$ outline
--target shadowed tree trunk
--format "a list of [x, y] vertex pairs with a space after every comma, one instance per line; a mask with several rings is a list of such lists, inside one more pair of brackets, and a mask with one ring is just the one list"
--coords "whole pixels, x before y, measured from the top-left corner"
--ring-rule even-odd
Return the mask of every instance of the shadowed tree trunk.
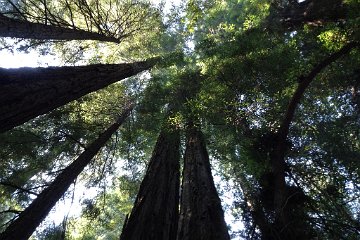
[[266, 217], [258, 198], [259, 194], [260, 193], [254, 192], [257, 190], [251, 185], [254, 184], [249, 182], [241, 171], [240, 170], [237, 176], [240, 187], [244, 196], [244, 200], [248, 206], [249, 212], [253, 220], [254, 225], [256, 225], [259, 229], [263, 240], [268, 240], [272, 239], [271, 226], [271, 225]]
[[22, 124], [29, 120], [79, 98], [87, 94], [105, 87], [111, 84], [141, 72], [150, 68], [157, 62], [157, 57], [146, 61], [127, 64], [99, 64], [86, 66], [64, 67], [32, 68], [6, 69], [0, 67], [0, 133]]
[[95, 40], [109, 42], [119, 43], [120, 39], [93, 32], [78, 29], [74, 29], [56, 26], [43, 24], [39, 23], [33, 23], [28, 21], [10, 18], [0, 14], [0, 37], [8, 37], [25, 38], [43, 40], [50, 40], [48, 39], [57, 40]]
[[305, 220], [306, 214], [303, 209], [303, 204], [306, 199], [302, 190], [295, 187], [289, 186], [286, 182], [286, 153], [288, 149], [287, 139], [289, 132], [290, 126], [293, 120], [297, 107], [299, 104], [304, 93], [318, 74], [331, 64], [351, 51], [351, 50], [360, 46], [359, 42], [351, 42], [343, 46], [339, 51], [335, 52], [313, 67], [311, 71], [306, 75], [300, 76], [298, 80], [299, 84], [292, 97], [289, 103], [284, 117], [274, 139], [274, 146], [270, 154], [271, 175], [273, 183], [272, 185], [273, 190], [274, 224], [274, 228], [277, 232], [277, 236], [271, 239], [311, 239], [311, 228]]
[[287, 1], [272, 1], [273, 12], [272, 14], [274, 18], [269, 20], [275, 21], [279, 21], [287, 27], [291, 29], [295, 27], [300, 27], [306, 24], [314, 26], [321, 26], [325, 23], [332, 22], [337, 22], [342, 21], [346, 19], [346, 8], [342, 0], [307, 0], [299, 2], [296, 0], [291, 0]]
[[220, 200], [216, 190], [211, 172], [209, 159], [202, 133], [195, 127], [190, 124], [187, 130], [187, 135], [183, 175], [180, 216], [178, 229], [177, 240], [230, 240]]
[[173, 127], [163, 129], [159, 136], [151, 158], [148, 167], [145, 177], [141, 184], [139, 192], [130, 216], [124, 225], [120, 240], [167, 240], [176, 239], [177, 225], [178, 220], [179, 196], [179, 146], [180, 142], [179, 131]]
[[[309, 223], [309, 218], [306, 208], [308, 198], [302, 189], [287, 182], [286, 177], [288, 169], [286, 158], [287, 153], [290, 149], [290, 145], [287, 138], [296, 110], [305, 92], [317, 75], [334, 62], [360, 46], [358, 42], [350, 42], [317, 64], [305, 75], [298, 77], [298, 85], [290, 100], [278, 131], [269, 133], [263, 139], [263, 147], [266, 147], [266, 152], [270, 158], [270, 169], [264, 172], [259, 183], [261, 187], [261, 192], [252, 194], [248, 187], [245, 185], [246, 179], [240, 176], [241, 186], [245, 196], [250, 203], [249, 210], [254, 222], [258, 227], [264, 240], [312, 239], [315, 237], [313, 228]], [[251, 138], [251, 129], [244, 129], [245, 135]], [[258, 199], [254, 198], [257, 194]]]
[[85, 167], [90, 163], [92, 159], [105, 144], [110, 139], [111, 135], [115, 132], [128, 116], [133, 107], [133, 104], [125, 110], [114, 124], [113, 124], [104, 132], [91, 144], [86, 149], [76, 160], [63, 170], [47, 188], [41, 192], [35, 200], [21, 213], [17, 219], [8, 226], [4, 232], [0, 234], [0, 240], [25, 240], [29, 238], [38, 226], [48, 214], [56, 203], [64, 194], [68, 188], [75, 180]]

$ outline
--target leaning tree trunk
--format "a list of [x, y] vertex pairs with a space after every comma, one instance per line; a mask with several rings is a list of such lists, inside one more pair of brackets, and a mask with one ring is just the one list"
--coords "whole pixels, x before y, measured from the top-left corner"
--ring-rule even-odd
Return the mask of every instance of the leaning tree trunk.
[[89, 93], [103, 88], [111, 84], [136, 74], [152, 67], [156, 62], [158, 58], [154, 58], [147, 61], [127, 64], [99, 64], [86, 66], [64, 67], [32, 68], [6, 69], [0, 67], [0, 133], [22, 124], [29, 120], [79, 98]]
[[120, 240], [170, 240], [176, 238], [178, 217], [179, 195], [179, 147], [180, 141], [178, 129], [166, 129], [160, 133], [147, 170], [144, 180], [143, 180], [132, 211], [130, 216], [124, 224]]
[[[303, 75], [298, 78], [298, 85], [288, 105], [284, 118], [281, 123], [275, 139], [274, 146], [270, 154], [270, 162], [273, 179], [273, 191], [274, 225], [273, 229], [277, 232], [276, 238], [283, 239], [310, 239], [311, 230], [312, 228], [306, 220], [307, 216], [304, 206], [305, 197], [304, 192], [292, 187], [286, 183], [286, 170], [287, 166], [286, 162], [287, 140], [291, 124], [294, 118], [295, 112], [305, 92], [312, 82], [324, 69], [337, 60], [352, 51], [351, 50], [360, 46], [360, 42], [349, 42], [339, 50], [335, 52], [313, 67], [307, 75]], [[304, 195], [300, 202], [297, 198], [302, 195]]]
[[11, 18], [7, 17], [0, 13], [0, 37], [8, 37], [25, 38], [43, 40], [95, 40], [109, 42], [119, 43], [121, 41], [114, 37], [108, 36], [94, 32], [87, 31], [79, 29], [74, 29], [38, 23], [33, 23], [28, 21]]
[[76, 160], [63, 170], [47, 188], [41, 192], [35, 200], [21, 213], [17, 219], [8, 226], [4, 232], [0, 234], [0, 240], [25, 240], [29, 238], [38, 226], [48, 214], [56, 203], [64, 194], [68, 188], [75, 180], [85, 167], [90, 163], [92, 159], [105, 144], [110, 139], [111, 135], [115, 132], [128, 116], [133, 106], [129, 106], [121, 115], [118, 120], [97, 138]]
[[186, 146], [184, 164], [180, 214], [177, 240], [226, 240], [230, 239], [225, 221], [220, 199], [216, 190], [211, 172], [209, 159], [202, 133], [196, 127], [190, 126], [187, 133], [187, 142]]

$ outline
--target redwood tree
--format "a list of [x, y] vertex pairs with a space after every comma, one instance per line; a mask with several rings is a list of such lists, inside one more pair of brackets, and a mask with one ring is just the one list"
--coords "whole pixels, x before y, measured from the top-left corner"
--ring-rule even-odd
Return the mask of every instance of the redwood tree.
[[96, 139], [93, 143], [89, 145], [83, 153], [72, 163], [62, 171], [48, 187], [44, 189], [32, 203], [20, 214], [18, 218], [9, 225], [4, 232], [0, 234], [0, 240], [25, 240], [29, 238], [38, 226], [48, 214], [53, 207], [87, 165], [91, 162], [92, 159], [99, 151], [116, 131], [129, 115], [134, 105], [130, 105], [124, 110], [115, 123], [114, 123]]
[[124, 39], [137, 34], [154, 30], [153, 26], [159, 19], [159, 9], [147, 1], [123, 1], [111, 0], [105, 1], [99, 0], [85, 1], [59, 0], [35, 1], [20, 0], [16, 1], [10, 0], [1, 1], [0, 26], [0, 36], [9, 37], [28, 38], [44, 40], [48, 39], [63, 40], [94, 40], [119, 43]]
[[98, 64], [85, 66], [63, 67], [33, 68], [5, 69], [0, 67], [0, 102], [2, 103], [0, 107], [0, 132], [4, 132], [29, 120], [79, 98], [89, 93], [103, 88], [118, 81], [134, 75], [150, 68], [156, 63], [157, 59], [151, 59], [147, 61], [121, 64]]
[[306, 222], [305, 224], [305, 213], [302, 205], [306, 199], [302, 190], [291, 186], [285, 180], [287, 170], [286, 155], [288, 148], [287, 139], [290, 126], [294, 117], [295, 112], [306, 90], [319, 73], [335, 61], [348, 53], [354, 48], [359, 47], [359, 43], [355, 42], [351, 42], [346, 45], [313, 67], [313, 69], [306, 75], [299, 77], [298, 81], [299, 83], [288, 105], [288, 107], [283, 120], [277, 132], [273, 138], [273, 145], [269, 151], [271, 170], [269, 181], [273, 183], [269, 185], [273, 194], [274, 224], [271, 228], [275, 234], [271, 239], [275, 239], [280, 236], [283, 239], [303, 239], [310, 238], [310, 228]]
[[180, 142], [179, 131], [173, 127], [168, 127], [164, 126], [159, 136], [147, 169], [146, 174], [142, 182], [131, 214], [127, 221], [125, 221], [120, 240], [139, 240], [143, 239], [164, 240], [175, 239], [176, 235], [178, 218], [179, 190], [179, 146]]
[[23, 20], [11, 18], [4, 15], [0, 13], [0, 37], [8, 37], [25, 38], [42, 40], [46, 40], [50, 39], [55, 40], [93, 40], [118, 43], [121, 41], [114, 37], [106, 35], [79, 29], [74, 29], [52, 25], [48, 25], [40, 23], [35, 23]]
[[206, 148], [204, 139], [200, 130], [196, 127], [190, 124], [187, 130], [186, 150], [185, 151], [183, 177], [181, 199], [181, 206], [178, 231], [177, 236], [177, 240], [225, 240], [230, 239], [225, 221], [220, 199], [216, 190], [211, 172], [209, 157]]

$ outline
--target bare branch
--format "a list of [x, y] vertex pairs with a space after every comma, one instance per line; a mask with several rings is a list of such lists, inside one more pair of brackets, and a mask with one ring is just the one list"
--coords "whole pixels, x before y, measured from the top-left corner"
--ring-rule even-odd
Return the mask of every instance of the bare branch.
[[9, 209], [7, 210], [1, 211], [0, 214], [11, 213], [15, 214], [19, 214], [23, 211], [21, 211], [13, 209]]
[[7, 1], [15, 10], [20, 16], [21, 14], [21, 16], [23, 19], [24, 21], [26, 19], [25, 15], [21, 12], [19, 8], [10, 0], [7, 0]]
[[35, 195], [37, 196], [38, 194], [28, 189], [26, 189], [20, 186], [18, 186], [15, 184], [8, 182], [0, 182], [0, 186], [1, 185], [9, 187], [20, 190], [20, 191], [25, 192], [30, 194]]
[[61, 130], [60, 129], [60, 133], [64, 134], [66, 137], [72, 140], [78, 144], [84, 149], [86, 150], [86, 146], [78, 140], [71, 135]]

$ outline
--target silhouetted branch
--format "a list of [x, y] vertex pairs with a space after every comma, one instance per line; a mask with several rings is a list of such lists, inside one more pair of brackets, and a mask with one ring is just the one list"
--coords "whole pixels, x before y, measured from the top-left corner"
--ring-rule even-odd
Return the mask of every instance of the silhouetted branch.
[[20, 191], [35, 195], [37, 196], [38, 194], [28, 189], [26, 189], [22, 187], [18, 186], [15, 184], [8, 182], [0, 182], [0, 186], [1, 185], [9, 187], [20, 190]]
[[10, 213], [19, 214], [23, 211], [21, 211], [13, 209], [9, 209], [7, 210], [1, 211], [0, 214]]
[[338, 51], [332, 54], [321, 62], [315, 66], [313, 68], [308, 74], [304, 76], [300, 76], [298, 79], [299, 84], [289, 103], [285, 116], [278, 132], [279, 140], [280, 142], [284, 142], [286, 140], [289, 130], [289, 128], [294, 116], [296, 108], [297, 108], [304, 93], [310, 84], [320, 72], [332, 63], [337, 60], [344, 55], [349, 53], [353, 49], [360, 46], [360, 42], [350, 42], [343, 47]]
[[61, 130], [59, 132], [63, 134], [65, 137], [70, 139], [78, 144], [84, 149], [86, 149], [86, 148], [85, 144], [82, 143], [71, 135]]

